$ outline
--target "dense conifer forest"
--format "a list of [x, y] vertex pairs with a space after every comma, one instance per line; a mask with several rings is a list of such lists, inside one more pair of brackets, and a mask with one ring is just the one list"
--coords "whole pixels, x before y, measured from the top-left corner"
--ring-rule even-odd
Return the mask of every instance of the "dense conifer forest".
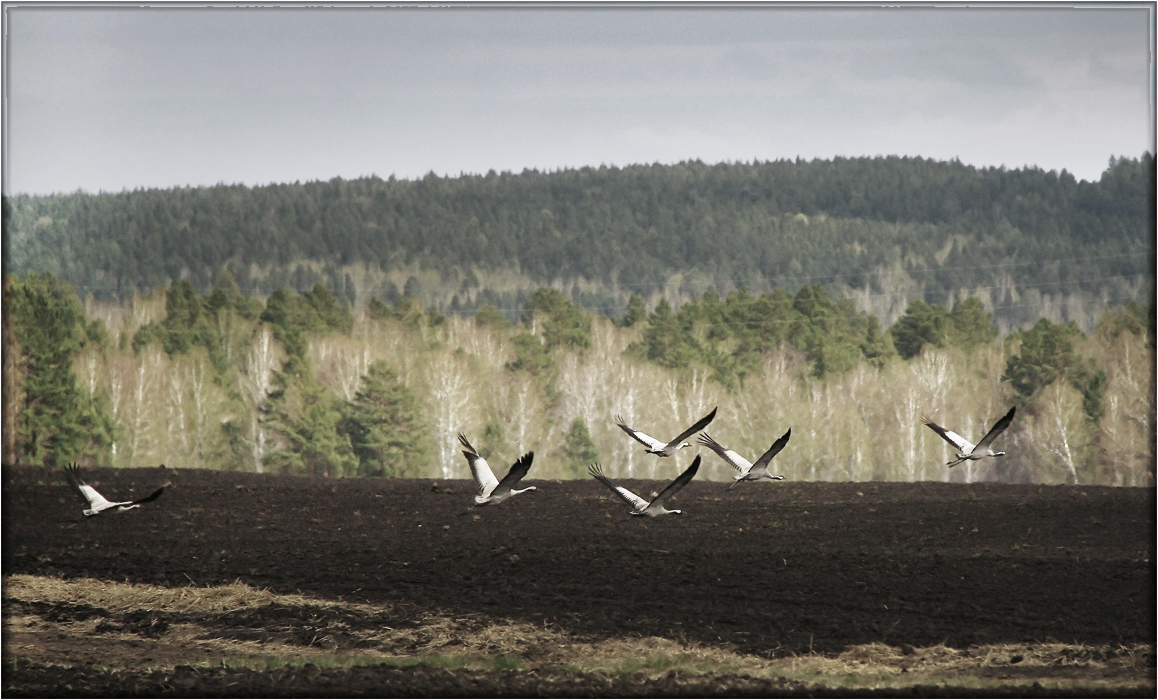
[[[495, 307], [484, 303], [472, 317], [443, 314], [407, 296], [352, 306], [320, 283], [300, 294], [283, 286], [263, 300], [244, 294], [226, 267], [205, 294], [184, 279], [123, 302], [80, 300], [69, 284], [47, 273], [4, 278], [4, 462], [55, 467], [69, 463], [206, 468], [341, 477], [368, 475], [439, 478], [470, 477], [454, 436], [461, 430], [497, 466], [535, 449], [534, 478], [585, 478], [587, 464], [599, 460], [616, 476], [671, 479], [674, 466], [647, 454], [613, 424], [615, 414], [655, 435], [674, 434], [717, 405], [711, 436], [744, 455], [756, 456], [789, 427], [792, 441], [776, 459], [775, 470], [794, 480], [999, 481], [1153, 486], [1155, 309], [1134, 302], [1106, 310], [1093, 333], [1046, 319], [1003, 337], [979, 298], [965, 297], [948, 306], [916, 300], [890, 329], [818, 285], [756, 294], [738, 289], [721, 298], [712, 288], [675, 310], [662, 298], [650, 308], [635, 294], [614, 320], [589, 312], [555, 288], [540, 287], [528, 296], [514, 325]], [[1018, 416], [1001, 440], [1008, 457], [948, 469], [949, 448], [920, 421], [925, 414], [967, 437], [979, 438], [1013, 404]], [[709, 454], [699, 478], [727, 479], [731, 469]]]
[[663, 295], [674, 308], [711, 290], [722, 296], [744, 287], [754, 294], [819, 285], [890, 325], [916, 300], [950, 306], [959, 298], [978, 296], [1004, 332], [1046, 318], [1075, 321], [1089, 334], [1104, 307], [1138, 300], [1145, 304], [1153, 290], [1154, 160], [1148, 155], [1112, 160], [1098, 182], [1077, 181], [1071, 174], [1035, 169], [978, 168], [955, 162], [889, 157], [705, 165], [701, 162], [439, 177], [432, 174], [416, 181], [370, 178], [248, 187], [236, 185], [111, 193], [7, 197], [4, 204], [6, 261], [10, 273], [50, 272], [76, 289], [80, 297], [117, 303], [183, 278], [205, 294], [222, 267], [230, 269], [242, 293], [266, 297], [282, 286], [303, 293], [321, 282], [340, 300], [366, 303], [372, 296], [393, 303], [405, 294], [442, 313], [471, 313], [486, 303], [514, 322], [534, 289], [551, 284], [588, 309], [612, 318], [622, 315], [633, 292], [652, 306]]
[[[72, 462], [284, 472], [329, 477], [369, 475], [463, 478], [469, 475], [454, 438], [460, 430], [496, 465], [535, 449], [534, 478], [579, 478], [596, 459], [620, 476], [671, 477], [613, 424], [616, 413], [654, 435], [674, 434], [716, 405], [721, 409], [710, 433], [726, 445], [754, 458], [790, 426], [793, 439], [775, 465], [790, 480], [935, 480], [1154, 485], [1154, 160], [1113, 159], [1097, 183], [1037, 169], [984, 169], [917, 158], [874, 158], [582, 169], [407, 180], [381, 179], [4, 198], [4, 461], [53, 467]], [[923, 415], [976, 439], [1013, 404], [1020, 410], [1003, 439], [1009, 457], [948, 470], [946, 445], [920, 422]], [[728, 478], [723, 462], [707, 459], [704, 478]]]

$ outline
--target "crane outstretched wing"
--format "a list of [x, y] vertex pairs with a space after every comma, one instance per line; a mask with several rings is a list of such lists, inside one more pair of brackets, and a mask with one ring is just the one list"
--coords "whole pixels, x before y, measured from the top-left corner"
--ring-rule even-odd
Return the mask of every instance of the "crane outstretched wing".
[[667, 500], [690, 482], [697, 472], [701, 462], [701, 457], [697, 455], [690, 466], [663, 490], [651, 503], [662, 506]]
[[70, 484], [76, 492], [88, 506], [88, 509], [98, 511], [115, 505], [106, 499], [92, 487], [86, 484], [80, 475], [78, 465], [71, 464], [65, 467], [65, 474]]
[[728, 464], [743, 474], [747, 473], [753, 466], [753, 464], [737, 453], [724, 447], [709, 435], [706, 432], [698, 437], [698, 443], [711, 449], [723, 459]]
[[462, 452], [468, 462], [480, 496], [488, 497], [500, 483], [494, 475], [486, 460], [473, 448], [463, 433], [459, 433], [458, 440], [467, 449]]
[[655, 450], [662, 450], [666, 445], [658, 440], [644, 433], [637, 431], [625, 424], [621, 417], [616, 416], [615, 419], [617, 425], [629, 435], [650, 449]]
[[589, 471], [590, 475], [598, 480], [614, 492], [622, 499], [634, 508], [638, 512], [643, 511], [649, 504], [647, 501], [630, 491], [622, 487], [617, 486], [608, 478], [603, 473], [600, 465], [596, 463], [589, 466]]
[[688, 437], [704, 429], [715, 417], [718, 407], [715, 407], [711, 412], [702, 418], [693, 425], [663, 446], [669, 448], [676, 447], [682, 443]]
[[161, 487], [151, 494], [143, 498], [132, 501], [127, 505], [137, 505], [154, 501], [160, 497], [164, 491], [164, 487]]
[[1002, 418], [998, 420], [988, 433], [981, 439], [977, 445], [977, 449], [987, 449], [994, 440], [1009, 426], [1013, 419], [1017, 407], [1012, 407]]
[[953, 431], [947, 430], [934, 423], [926, 416], [922, 416], [922, 423], [926, 425], [937, 433], [947, 442], [952, 445], [962, 454], [966, 455], [971, 454], [975, 446], [967, 440]]
[[491, 493], [491, 495], [495, 495], [512, 490], [521, 479], [524, 478], [532, 464], [534, 457], [534, 451], [525, 454], [516, 461], [510, 468], [506, 476], [502, 479]]
[[791, 427], [787, 432], [778, 439], [764, 454], [759, 457], [752, 468], [766, 467], [774, 457], [782, 451], [789, 441], [791, 434]]

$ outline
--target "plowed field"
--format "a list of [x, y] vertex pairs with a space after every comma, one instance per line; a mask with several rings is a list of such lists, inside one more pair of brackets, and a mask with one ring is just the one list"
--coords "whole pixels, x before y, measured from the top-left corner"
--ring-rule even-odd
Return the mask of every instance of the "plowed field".
[[[129, 513], [86, 519], [59, 471], [5, 468], [3, 475], [5, 694], [97, 693], [462, 695], [467, 694], [790, 694], [872, 688], [868, 681], [837, 686], [822, 670], [814, 680], [783, 670], [788, 660], [816, 670], [836, 661], [895, 688], [903, 674], [924, 672], [917, 693], [951, 695], [971, 683], [1013, 694], [1104, 692], [1153, 694], [1155, 668], [1154, 490], [1145, 489], [921, 483], [754, 483], [724, 493], [725, 484], [694, 481], [668, 504], [686, 512], [658, 519], [630, 518], [627, 506], [594, 481], [547, 482], [496, 507], [467, 510], [474, 485], [465, 481], [331, 480], [201, 471], [89, 469], [85, 478], [110, 499], [142, 496], [169, 482], [161, 499]], [[222, 607], [182, 607], [179, 602], [230, 586], [258, 597]], [[165, 602], [118, 605], [116, 595], [170, 595]], [[625, 480], [620, 484], [646, 496], [662, 483]], [[80, 600], [82, 581], [106, 597]], [[175, 645], [181, 630], [195, 630], [194, 643]], [[257, 659], [240, 668], [229, 658]]]

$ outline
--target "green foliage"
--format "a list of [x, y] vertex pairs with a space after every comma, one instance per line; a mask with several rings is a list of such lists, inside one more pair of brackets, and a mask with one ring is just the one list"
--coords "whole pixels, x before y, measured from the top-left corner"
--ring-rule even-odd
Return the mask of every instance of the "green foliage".
[[1002, 380], [1009, 382], [1020, 399], [1029, 400], [1047, 386], [1064, 377], [1075, 361], [1073, 346], [1074, 339], [1082, 334], [1074, 324], [1055, 324], [1043, 317], [1031, 329], [1020, 331], [1010, 336], [1007, 340], [1020, 339], [1020, 349], [1018, 354], [1009, 358]]
[[1154, 349], [1155, 329], [1155, 306], [1151, 302], [1150, 309], [1145, 309], [1135, 300], [1131, 300], [1126, 306], [1107, 309], [1101, 317], [1095, 330], [1095, 335], [1112, 342], [1123, 333], [1128, 333], [1139, 336], [1145, 336], [1148, 340], [1147, 346]]
[[447, 317], [439, 312], [435, 307], [432, 306], [427, 309], [427, 322], [432, 327], [436, 327], [442, 325], [447, 319]]
[[649, 327], [645, 330], [641, 346], [632, 346], [628, 351], [640, 354], [646, 359], [668, 368], [685, 368], [696, 355], [696, 349], [690, 342], [688, 335], [665, 298], [661, 298], [648, 317]]
[[522, 322], [529, 326], [537, 318], [541, 319], [543, 324], [542, 336], [547, 349], [558, 347], [585, 348], [590, 346], [591, 318], [579, 305], [566, 299], [557, 289], [542, 287], [533, 293], [524, 306]]
[[316, 283], [312, 290], [303, 293], [302, 297], [314, 310], [325, 329], [349, 335], [353, 326], [353, 317], [346, 303], [339, 305], [336, 297], [322, 283]]
[[538, 336], [528, 333], [519, 333], [513, 337], [512, 341], [516, 357], [515, 361], [507, 364], [507, 369], [513, 371], [525, 371], [536, 376], [541, 376], [551, 371], [555, 366], [553, 358]]
[[477, 308], [474, 318], [477, 325], [482, 326], [492, 326], [499, 329], [504, 329], [509, 327], [510, 325], [504, 315], [494, 306], [490, 304], [482, 304]]
[[259, 319], [270, 324], [276, 337], [289, 354], [303, 358], [308, 346], [306, 334], [324, 334], [336, 331], [348, 335], [354, 322], [347, 307], [338, 305], [336, 298], [322, 284], [317, 284], [312, 291], [299, 296], [287, 288], [279, 287], [269, 298]]
[[801, 345], [807, 356], [813, 363], [813, 373], [818, 377], [846, 372], [854, 366], [861, 356], [860, 349], [867, 337], [869, 327], [876, 321], [857, 314], [851, 299], [832, 300], [821, 285], [801, 287], [793, 302], [793, 307], [803, 318], [794, 325], [794, 337], [791, 342]]
[[75, 354], [99, 332], [86, 322], [84, 310], [71, 287], [50, 274], [40, 275], [33, 273], [22, 280], [10, 278], [5, 285], [4, 311], [18, 347], [13, 349], [21, 394], [16, 421], [15, 459], [17, 463], [55, 467], [79, 459], [107, 461], [114, 438], [115, 424], [108, 410], [107, 399], [101, 395], [88, 397], [78, 387], [71, 363]]
[[694, 361], [713, 368], [715, 378], [726, 386], [734, 387], [759, 366], [764, 354], [785, 344], [803, 351], [812, 364], [815, 376], [846, 372], [863, 358], [880, 364], [894, 353], [891, 342], [880, 330], [876, 317], [858, 314], [850, 299], [831, 299], [821, 285], [803, 286], [794, 297], [780, 288], [756, 298], [743, 288], [722, 299], [710, 288], [700, 300], [685, 303], [676, 314], [662, 298], [648, 318], [649, 324], [640, 343], [631, 345], [629, 352], [669, 368], [686, 368]]
[[861, 345], [861, 352], [865, 360], [878, 367], [882, 365], [889, 358], [898, 354], [890, 334], [886, 332], [882, 332], [879, 321], [876, 316], [870, 314], [867, 318], [867, 327], [864, 339]]
[[948, 336], [950, 344], [965, 350], [970, 350], [977, 346], [989, 343], [997, 337], [998, 332], [991, 314], [985, 311], [983, 303], [977, 297], [967, 297], [956, 302], [950, 315], [951, 325]]
[[621, 327], [631, 327], [647, 318], [647, 314], [644, 300], [636, 294], [632, 293], [629, 298], [626, 311], [624, 315], [619, 321], [617, 325]]
[[563, 451], [567, 467], [574, 476], [578, 477], [584, 475], [588, 465], [599, 460], [598, 453], [587, 426], [585, 422], [580, 416], [573, 420], [569, 431], [566, 444]]
[[1074, 351], [1074, 342], [1084, 336], [1074, 323], [1056, 324], [1042, 317], [1033, 327], [1010, 336], [1007, 340], [1020, 339], [1020, 351], [1008, 360], [1002, 381], [1009, 381], [1017, 396], [1024, 401], [1031, 401], [1046, 387], [1058, 380], [1067, 379], [1083, 396], [1083, 407], [1090, 420], [1095, 421], [1101, 416], [1107, 377], [1092, 358], [1083, 358]]
[[[184, 285], [166, 286], [166, 319], [155, 327], [174, 336], [209, 319], [229, 354], [230, 370], [224, 388], [208, 383], [200, 350], [191, 358], [166, 358], [110, 348], [100, 323], [84, 321], [81, 305], [66, 285], [48, 276], [9, 281], [5, 290], [6, 408], [5, 452], [25, 463], [57, 464], [75, 458], [107, 463], [113, 426], [103, 386], [118, 391], [116, 466], [176, 459], [179, 466], [250, 469], [258, 462], [286, 472], [322, 475], [431, 474], [431, 452], [421, 413], [435, 408], [433, 394], [415, 398], [383, 364], [370, 367], [353, 402], [338, 397], [353, 378], [341, 352], [374, 353], [368, 333], [335, 344], [340, 353], [327, 358], [323, 384], [314, 377], [306, 354], [283, 356], [259, 322], [243, 320], [227, 274], [219, 274], [213, 291], [200, 300]], [[788, 416], [804, 423], [796, 449], [806, 456], [783, 466], [797, 478], [943, 478], [940, 442], [898, 449], [898, 432], [912, 429], [895, 390], [926, 378], [924, 364], [888, 361], [896, 352], [875, 318], [857, 313], [850, 300], [830, 298], [824, 288], [809, 286], [792, 295], [780, 288], [758, 297], [741, 288], [722, 298], [710, 288], [676, 312], [663, 301], [640, 332], [601, 328], [602, 352], [570, 357], [588, 378], [602, 378], [591, 390], [612, 393], [640, 369], [603, 352], [631, 339], [639, 340], [631, 352], [674, 367], [709, 367], [728, 388], [746, 382], [744, 403], [758, 434]], [[1004, 461], [1013, 470], [993, 473], [997, 478], [1133, 485], [1152, 484], [1152, 393], [1153, 353], [1141, 339], [1152, 325], [1147, 309], [1136, 304], [1105, 313], [1095, 338], [1085, 341], [1073, 326], [1042, 323], [1015, 336], [1006, 355], [1008, 390], [991, 371], [994, 352], [944, 354], [951, 367], [938, 391], [964, 392], [976, 399], [960, 410], [973, 416], [989, 414], [992, 401], [1008, 401], [1015, 381], [1028, 394], [1017, 397], [1027, 412], [1009, 435], [1023, 445]], [[583, 476], [583, 467], [623, 435], [612, 427], [575, 423], [572, 403], [558, 401], [564, 357], [582, 349], [545, 345], [540, 336], [503, 330], [475, 348], [514, 349], [513, 369], [533, 375], [533, 380], [478, 370], [461, 383], [462, 367], [492, 368], [495, 358], [466, 357], [451, 328], [435, 330], [421, 305], [394, 297], [405, 315], [413, 312], [418, 329], [391, 327], [407, 336], [396, 346], [419, 386], [446, 386], [447, 372], [454, 372], [451, 402], [518, 391], [519, 406], [483, 406], [485, 432], [469, 435], [484, 456], [511, 455], [514, 447], [503, 429], [534, 445], [562, 423], [565, 435], [543, 467], [555, 476]], [[652, 411], [676, 392], [701, 391], [716, 402], [726, 389], [653, 367], [635, 397], [635, 405]], [[285, 292], [280, 307], [286, 326], [333, 332], [313, 303], [318, 297]], [[949, 343], [967, 344], [973, 331], [992, 332], [992, 324], [977, 303], [962, 299], [950, 314]], [[543, 295], [531, 305], [538, 331], [565, 305], [554, 295]], [[865, 360], [881, 370], [834, 377], [843, 368]], [[805, 430], [815, 422], [840, 424], [840, 435]], [[800, 377], [797, 357], [811, 357], [813, 377]], [[1042, 401], [1042, 387], [1061, 380], [1070, 385], [1051, 388]], [[37, 363], [57, 374], [50, 382], [37, 370]], [[440, 416], [450, 438], [457, 427]], [[321, 308], [341, 309], [343, 296]]]
[[902, 358], [909, 359], [919, 354], [924, 345], [929, 344], [940, 348], [947, 344], [952, 322], [946, 308], [936, 304], [929, 304], [919, 299], [910, 303], [904, 316], [899, 319], [890, 330], [895, 347]]
[[1073, 386], [1083, 395], [1083, 408], [1088, 418], [1094, 422], [1098, 421], [1104, 412], [1104, 404], [1107, 385], [1107, 377], [1104, 371], [1099, 368], [1097, 362], [1092, 358], [1078, 358], [1067, 374], [1068, 378]]
[[417, 298], [403, 294], [394, 308], [394, 317], [398, 319], [408, 326], [414, 328], [420, 327], [427, 319], [426, 314], [421, 303]]
[[349, 436], [339, 430], [344, 402], [316, 381], [308, 358], [290, 354], [281, 371], [273, 374], [274, 390], [269, 393], [269, 400], [263, 408], [263, 422], [268, 429], [283, 440], [283, 447], [267, 456], [266, 463], [282, 473], [338, 477], [357, 474], [358, 459], [353, 450]]
[[387, 304], [376, 297], [372, 297], [367, 305], [367, 311], [371, 318], [378, 320], [382, 320], [389, 319], [394, 317], [393, 309]]
[[222, 267], [218, 274], [213, 287], [206, 296], [203, 302], [204, 307], [210, 315], [216, 316], [230, 309], [246, 320], [256, 320], [264, 309], [259, 299], [243, 295], [233, 275], [226, 267]]
[[223, 462], [227, 469], [240, 471], [248, 461], [249, 453], [241, 427], [231, 420], [225, 420], [220, 423], [225, 445], [225, 453]]
[[339, 426], [340, 432], [348, 436], [354, 453], [359, 461], [358, 474], [363, 475], [405, 477], [414, 477], [424, 474], [431, 455], [428, 432], [418, 399], [382, 360], [372, 364], [362, 379], [362, 385], [354, 400], [345, 407], [345, 415]]
[[912, 302], [904, 314], [889, 331], [896, 349], [902, 358], [909, 359], [919, 354], [924, 346], [945, 347], [951, 345], [967, 350], [992, 341], [998, 334], [991, 315], [986, 312], [981, 301], [975, 297], [968, 297], [955, 303], [951, 314], [943, 305], [929, 304], [919, 299]]
[[487, 423], [482, 441], [477, 446], [480, 455], [485, 459], [490, 459], [493, 454], [504, 445], [505, 439], [505, 433], [501, 424], [495, 423]]
[[[583, 278], [608, 286], [625, 279], [643, 295], [660, 290], [673, 271], [701, 270], [719, 280], [760, 280], [794, 291], [804, 282], [824, 279], [831, 293], [848, 287], [882, 289], [878, 271], [899, 268], [934, 298], [996, 282], [998, 276], [1014, 269], [1021, 287], [1127, 295], [1106, 282], [1152, 275], [1153, 156], [1148, 154], [1113, 160], [1098, 182], [1077, 182], [1070, 174], [1037, 169], [976, 168], [954, 161], [891, 157], [706, 164], [700, 162], [499, 174], [411, 180], [368, 178], [249, 187], [230, 186], [7, 198], [7, 261], [13, 272], [54, 271], [83, 293], [102, 299], [130, 299], [135, 290], [156, 288], [189, 273], [195, 288], [205, 291], [224, 264], [232, 266], [242, 291], [267, 295], [280, 285], [304, 291], [320, 280], [340, 299], [351, 300], [352, 286], [335, 266], [356, 263], [388, 271], [414, 266], [436, 270], [446, 279], [459, 279], [462, 269], [517, 270], [538, 280]], [[417, 277], [406, 293], [431, 302]], [[251, 280], [247, 272], [255, 263], [269, 273]], [[304, 259], [323, 264], [321, 272], [300, 263]]]
[[[216, 380], [220, 383], [228, 370], [228, 363], [217, 332], [191, 283], [185, 280], [172, 283], [166, 293], [166, 319], [160, 323], [151, 323], [140, 328], [134, 336], [132, 345], [135, 352], [155, 340], [160, 342], [169, 355], [187, 353], [195, 346], [205, 347], [216, 372]], [[221, 312], [224, 305], [214, 308], [214, 315]], [[223, 301], [220, 294], [214, 301]]]

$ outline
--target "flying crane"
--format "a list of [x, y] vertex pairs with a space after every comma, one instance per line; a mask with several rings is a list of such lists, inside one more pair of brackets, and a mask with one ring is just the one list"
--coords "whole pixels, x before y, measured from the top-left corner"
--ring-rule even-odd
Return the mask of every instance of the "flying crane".
[[590, 475], [600, 481], [614, 492], [622, 499], [634, 508], [631, 516], [641, 516], [654, 517], [673, 513], [682, 514], [680, 509], [667, 510], [664, 505], [667, 500], [690, 482], [697, 472], [702, 458], [697, 455], [691, 465], [650, 502], [647, 501], [625, 488], [617, 486], [608, 478], [604, 475], [599, 464], [590, 464], [589, 471]]
[[1014, 416], [1016, 407], [1012, 407], [1002, 418], [998, 420], [987, 434], [975, 445], [956, 433], [945, 429], [932, 422], [927, 416], [922, 416], [922, 422], [937, 433], [957, 450], [956, 459], [946, 463], [949, 468], [968, 460], [979, 460], [985, 457], [1005, 456], [1005, 452], [994, 452], [989, 445], [1010, 425]]
[[741, 473], [734, 477], [734, 483], [728, 486], [727, 490], [733, 489], [743, 481], [754, 481], [764, 478], [775, 480], [783, 480], [784, 476], [771, 474], [768, 470], [769, 463], [786, 445], [790, 439], [791, 428], [773, 444], [754, 464], [732, 450], [726, 448], [705, 433], [699, 437], [698, 442], [716, 452], [724, 461]]
[[622, 418], [618, 416], [614, 417], [617, 425], [629, 435], [647, 447], [646, 452], [662, 457], [669, 457], [674, 455], [677, 450], [692, 446], [687, 442], [683, 442], [686, 438], [706, 427], [715, 417], [718, 408], [714, 408], [711, 412], [702, 418], [689, 428], [666, 444], [644, 433], [637, 431], [626, 425]]
[[474, 505], [495, 505], [504, 501], [514, 495], [536, 489], [535, 485], [520, 489], [513, 488], [528, 472], [534, 457], [533, 451], [522, 456], [511, 466], [506, 476], [500, 482], [494, 475], [486, 460], [474, 449], [463, 433], [459, 433], [458, 439], [466, 449], [462, 452], [469, 464], [479, 493], [473, 497]]
[[86, 484], [79, 474], [79, 468], [75, 463], [65, 467], [65, 474], [74, 491], [82, 498], [88, 507], [82, 511], [85, 517], [91, 517], [110, 512], [119, 513], [138, 507], [142, 504], [153, 501], [160, 497], [164, 490], [163, 486], [148, 496], [137, 500], [118, 502], [110, 502], [92, 487]]

